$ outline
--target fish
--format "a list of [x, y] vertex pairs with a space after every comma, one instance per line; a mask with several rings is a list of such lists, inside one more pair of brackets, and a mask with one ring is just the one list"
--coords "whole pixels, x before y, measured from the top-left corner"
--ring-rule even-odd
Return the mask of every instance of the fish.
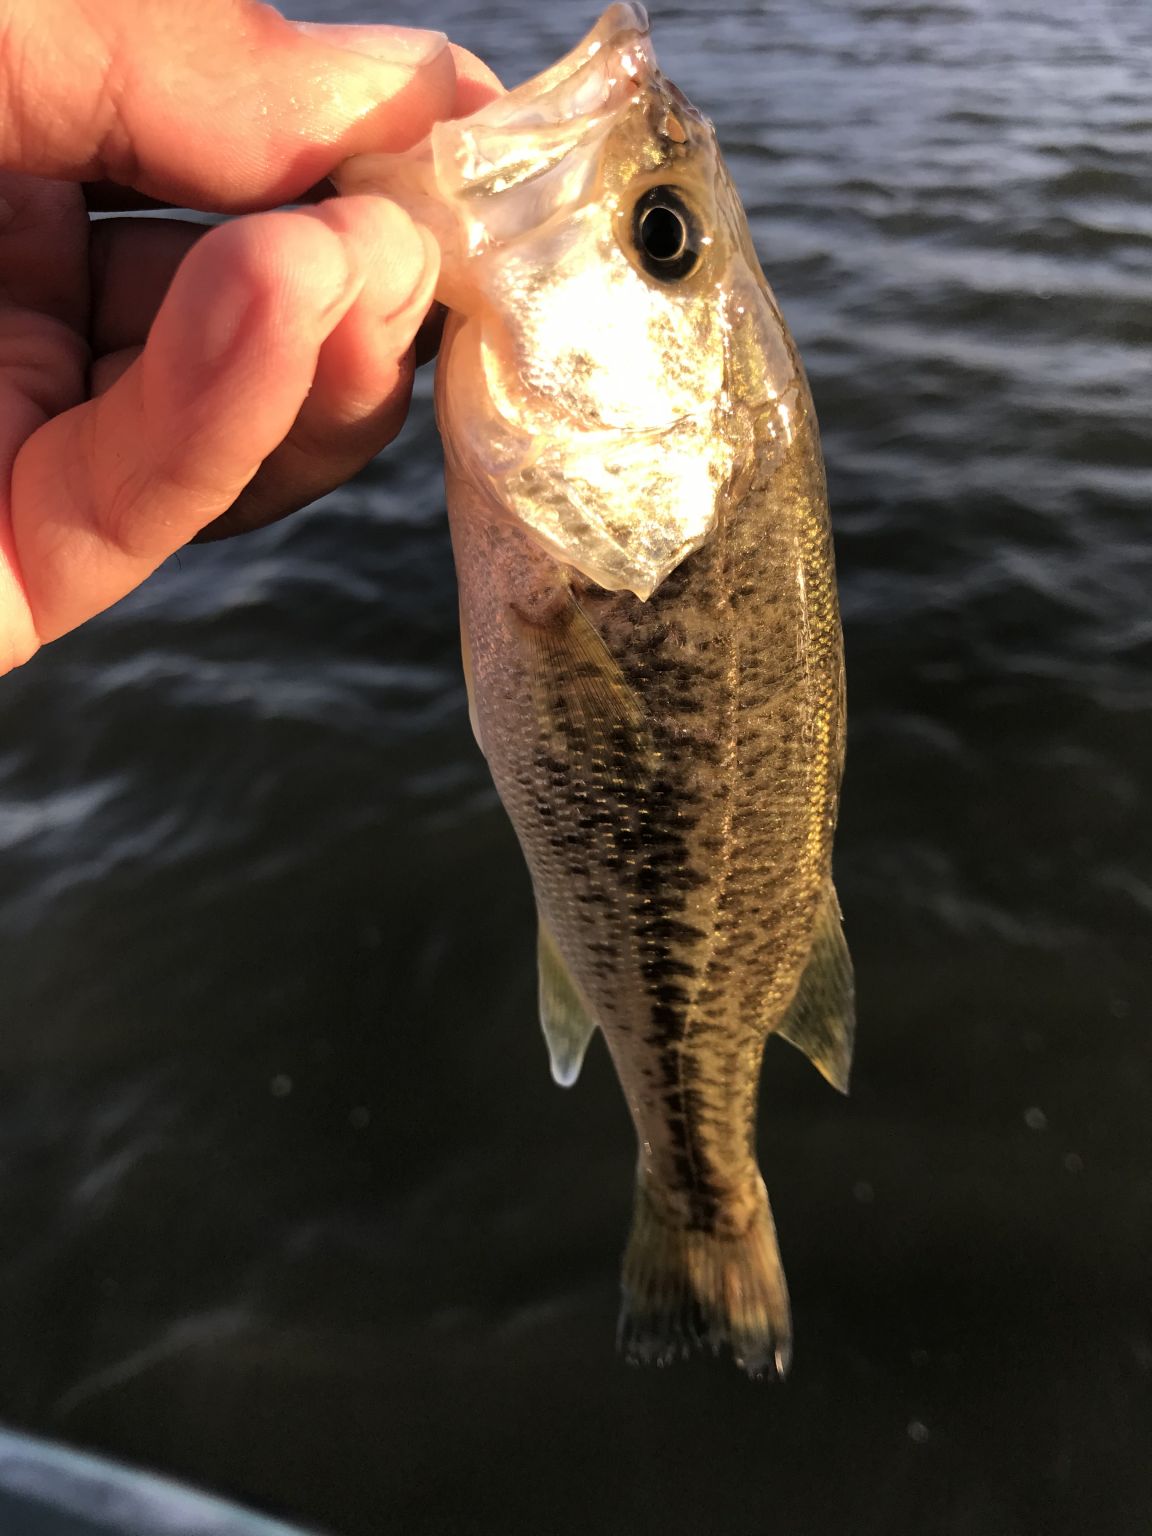
[[538, 909], [539, 1015], [556, 1083], [573, 1085], [593, 1035], [603, 1033], [639, 1142], [633, 1221], [623, 1262], [618, 1343], [629, 1360], [664, 1364], [700, 1348], [727, 1353], [752, 1377], [784, 1376], [792, 1354], [789, 1295], [755, 1138], [765, 1041], [776, 1034], [803, 1051], [831, 1084], [846, 1093], [855, 1031], [854, 978], [830, 867], [846, 741], [843, 648], [823, 461], [812, 399], [798, 351], [757, 259], [744, 210], [709, 122], [660, 71], [643, 7], [619, 3], [555, 66], [461, 120], [441, 123], [412, 151], [349, 160], [336, 179], [342, 192], [386, 192], [436, 235], [442, 258], [438, 297], [449, 309], [435, 385], [472, 726], [527, 862]]

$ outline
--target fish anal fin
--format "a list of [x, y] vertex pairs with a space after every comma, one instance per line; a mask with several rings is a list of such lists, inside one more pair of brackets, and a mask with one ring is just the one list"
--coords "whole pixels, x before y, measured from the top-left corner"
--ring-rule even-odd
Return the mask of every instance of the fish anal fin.
[[832, 1086], [847, 1094], [855, 1033], [855, 1014], [853, 968], [842, 926], [839, 905], [834, 888], [829, 880], [818, 917], [808, 961], [792, 1003], [777, 1033], [805, 1054]]
[[597, 1025], [573, 980], [542, 916], [539, 922], [538, 955], [540, 1020], [549, 1052], [553, 1079], [562, 1087], [572, 1086], [577, 1080], [586, 1050]]

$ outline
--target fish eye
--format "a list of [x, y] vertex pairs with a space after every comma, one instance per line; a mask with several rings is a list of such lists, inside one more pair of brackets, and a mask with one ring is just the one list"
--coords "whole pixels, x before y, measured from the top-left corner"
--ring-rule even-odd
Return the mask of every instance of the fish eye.
[[671, 186], [656, 186], [645, 191], [635, 204], [632, 222], [632, 236], [642, 267], [652, 276], [663, 281], [679, 280], [693, 273], [699, 261], [701, 237], [698, 221], [680, 192]]

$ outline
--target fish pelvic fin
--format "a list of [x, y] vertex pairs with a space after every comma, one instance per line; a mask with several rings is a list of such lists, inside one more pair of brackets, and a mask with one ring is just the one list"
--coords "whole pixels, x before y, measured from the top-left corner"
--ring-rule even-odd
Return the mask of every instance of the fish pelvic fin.
[[617, 1337], [618, 1346], [629, 1362], [664, 1366], [697, 1350], [727, 1351], [752, 1379], [784, 1378], [791, 1360], [791, 1320], [788, 1293], [766, 1189], [758, 1175], [753, 1193], [750, 1219], [742, 1230], [677, 1225], [654, 1203], [642, 1173], [637, 1186], [632, 1229], [623, 1264], [622, 1304]]
[[806, 1055], [830, 1084], [844, 1094], [848, 1089], [855, 1033], [854, 971], [843, 931], [838, 900], [833, 885], [829, 880], [816, 924], [812, 947], [793, 1002], [776, 1032]]
[[542, 915], [539, 919], [538, 955], [540, 1020], [549, 1052], [552, 1076], [556, 1083], [564, 1087], [572, 1086], [578, 1078], [586, 1050], [596, 1028], [596, 1024], [560, 953]]

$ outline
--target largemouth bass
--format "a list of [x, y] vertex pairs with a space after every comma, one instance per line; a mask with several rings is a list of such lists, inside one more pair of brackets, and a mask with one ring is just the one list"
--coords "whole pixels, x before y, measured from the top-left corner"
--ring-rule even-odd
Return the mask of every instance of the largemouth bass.
[[572, 1084], [594, 1030], [602, 1030], [631, 1110], [640, 1150], [633, 1226], [624, 1261], [620, 1344], [631, 1358], [662, 1363], [693, 1346], [727, 1347], [751, 1375], [785, 1372], [791, 1335], [788, 1295], [754, 1137], [764, 1041], [775, 1032], [800, 1047], [835, 1086], [846, 1090], [854, 1025], [852, 973], [830, 871], [844, 744], [842, 645], [822, 460], [812, 402], [798, 353], [762, 273], [711, 125], [658, 70], [641, 7], [616, 4], [570, 56], [466, 120], [441, 124], [413, 152], [349, 161], [341, 188], [387, 192], [436, 233], [444, 257], [439, 296], [451, 309], [436, 390], [473, 726], [526, 857], [539, 911], [539, 1009], [556, 1081]]

